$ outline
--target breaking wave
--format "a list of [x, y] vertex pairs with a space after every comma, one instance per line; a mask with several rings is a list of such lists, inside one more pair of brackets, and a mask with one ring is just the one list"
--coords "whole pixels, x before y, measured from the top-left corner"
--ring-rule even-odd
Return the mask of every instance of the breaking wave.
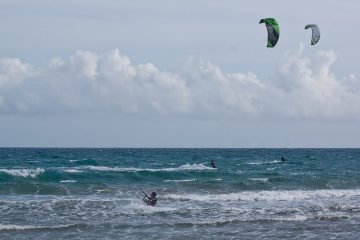
[[45, 169], [39, 168], [35, 168], [37, 169], [0, 169], [0, 173], [4, 173], [12, 176], [19, 177], [29, 177], [34, 178], [41, 174], [45, 172]]
[[176, 168], [158, 168], [160, 169], [152, 168], [144, 168], [124, 167], [117, 167], [97, 166], [89, 166], [85, 167], [87, 168], [94, 171], [106, 171], [127, 172], [139, 172], [143, 171], [154, 172], [163, 172], [184, 171], [194, 171], [211, 170], [215, 170], [214, 168], [206, 166], [202, 164], [186, 164], [180, 166]]
[[312, 200], [324, 199], [349, 198], [360, 197], [360, 190], [317, 190], [313, 191], [293, 190], [290, 191], [247, 191], [235, 193], [223, 194], [187, 194], [183, 195], [173, 194], [167, 194], [163, 197], [172, 200], [195, 201], [213, 202], [236, 201], [289, 201]]
[[46, 226], [28, 225], [11, 225], [13, 224], [8, 225], [4, 224], [0, 224], [0, 231], [11, 231], [11, 230], [15, 231], [34, 230], [49, 230], [60, 229], [64, 229], [76, 227], [82, 226], [79, 224], [70, 224], [51, 226]]
[[67, 169], [65, 170], [64, 171], [64, 172], [71, 173], [82, 173], [83, 171], [75, 169]]
[[182, 180], [166, 180], [163, 182], [192, 182], [196, 180], [194, 179], [186, 179]]

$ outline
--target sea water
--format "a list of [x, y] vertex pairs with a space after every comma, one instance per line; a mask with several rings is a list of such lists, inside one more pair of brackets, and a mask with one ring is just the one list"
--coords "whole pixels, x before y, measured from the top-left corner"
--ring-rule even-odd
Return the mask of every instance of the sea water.
[[[360, 149], [47, 149], [25, 148], [1, 148], [0, 153], [0, 239], [181, 239], [360, 239]], [[154, 207], [145, 205], [141, 199], [143, 195], [140, 188], [147, 193], [156, 192], [158, 196], [158, 204]], [[216, 161], [217, 169], [211, 168], [210, 160]], [[286, 161], [280, 161], [283, 155]]]

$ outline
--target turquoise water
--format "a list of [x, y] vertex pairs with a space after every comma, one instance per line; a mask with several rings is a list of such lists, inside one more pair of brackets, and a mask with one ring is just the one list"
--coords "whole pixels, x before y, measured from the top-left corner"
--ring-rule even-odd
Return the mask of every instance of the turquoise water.
[[[0, 239], [48, 239], [52, 238], [83, 239], [270, 239], [359, 239], [360, 213], [360, 149], [37, 149], [1, 148], [0, 153]], [[148, 192], [156, 191], [159, 197], [157, 207], [146, 206], [138, 197], [142, 197], [139, 187]], [[218, 169], [210, 168], [210, 160], [215, 160]], [[281, 156], [286, 158], [285, 162], [280, 161]]]

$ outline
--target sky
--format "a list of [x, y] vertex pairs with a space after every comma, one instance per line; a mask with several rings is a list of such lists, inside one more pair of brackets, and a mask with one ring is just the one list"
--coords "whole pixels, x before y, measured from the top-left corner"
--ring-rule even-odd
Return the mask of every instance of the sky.
[[[276, 0], [272, 1], [202, 0], [195, 1], [143, 0], [66, 0], [58, 1], [36, 0], [32, 1], [0, 0], [0, 147], [228, 147], [245, 148], [268, 147], [360, 147], [360, 83], [358, 30], [360, 2], [353, 0], [308, 0], [300, 1]], [[275, 48], [266, 48], [267, 34], [264, 24], [259, 24], [259, 19], [267, 17], [275, 17], [280, 24], [280, 39]], [[317, 45], [311, 47], [311, 31], [303, 28], [312, 22], [320, 26], [321, 38]]]

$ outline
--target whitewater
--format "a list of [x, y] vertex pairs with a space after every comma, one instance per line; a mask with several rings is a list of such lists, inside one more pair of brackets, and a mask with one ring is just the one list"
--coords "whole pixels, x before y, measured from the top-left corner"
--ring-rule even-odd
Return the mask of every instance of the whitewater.
[[[359, 239], [360, 211], [360, 149], [76, 149], [0, 148], [0, 239], [160, 239], [344, 239]], [[158, 204], [154, 208], [143, 203], [140, 188], [149, 193], [155, 190], [158, 196]], [[217, 169], [211, 168], [210, 160], [216, 161]], [[281, 157], [285, 157], [286, 161], [280, 161]]]

